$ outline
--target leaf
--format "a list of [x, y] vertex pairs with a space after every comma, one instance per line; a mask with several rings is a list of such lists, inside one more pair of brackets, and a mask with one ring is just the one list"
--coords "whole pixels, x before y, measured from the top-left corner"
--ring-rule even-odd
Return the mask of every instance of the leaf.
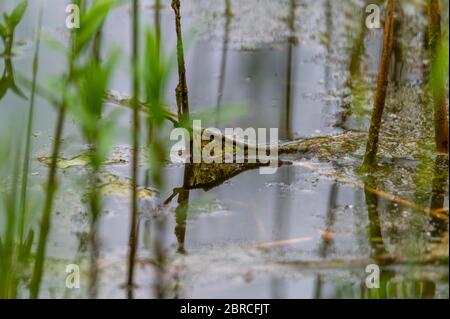
[[99, 130], [98, 147], [98, 155], [101, 162], [107, 163], [111, 163], [111, 161], [108, 162], [107, 157], [112, 145], [113, 145], [114, 137], [116, 130], [116, 124], [121, 113], [119, 110], [115, 110], [101, 121]]
[[0, 22], [0, 36], [1, 36], [3, 40], [5, 40], [7, 36], [7, 31], [6, 27], [2, 24]]
[[119, 4], [117, 0], [97, 0], [93, 5], [81, 18], [81, 28], [77, 29], [77, 32], [75, 48], [75, 55], [81, 52], [86, 47], [90, 40], [95, 34], [102, 24], [110, 10], [115, 6]]
[[30, 229], [26, 238], [21, 247], [20, 255], [20, 259], [22, 259], [22, 261], [26, 261], [30, 255], [31, 253], [31, 249], [33, 244], [34, 238], [34, 233], [32, 229]]
[[444, 33], [442, 37], [441, 42], [437, 45], [436, 59], [432, 64], [431, 72], [431, 76], [429, 85], [431, 86], [431, 90], [437, 95], [441, 94], [440, 90], [445, 83], [448, 77], [449, 55], [449, 37], [448, 33]]
[[21, 2], [13, 11], [9, 17], [8, 16], [7, 22], [12, 31], [15, 28], [21, 20], [27, 8], [28, 4], [28, 0], [24, 0], [26, 1]]
[[0, 101], [3, 98], [7, 91], [9, 87], [8, 78], [6, 77], [4, 77], [0, 79]]
[[27, 99], [26, 95], [23, 92], [16, 84], [14, 80], [13, 81], [11, 84], [11, 87], [10, 87], [12, 91], [20, 97], [24, 99]]
[[27, 99], [27, 97], [17, 85], [13, 76], [13, 71], [11, 66], [7, 66], [7, 70], [4, 75], [0, 80], [0, 99], [3, 98], [9, 89], [11, 90], [20, 97]]
[[110, 138], [112, 135], [114, 125], [110, 123], [110, 119], [102, 119], [104, 101], [103, 96], [108, 87], [119, 56], [119, 51], [113, 51], [102, 66], [95, 60], [88, 60], [85, 65], [78, 68], [75, 72], [74, 78], [77, 84], [70, 97], [68, 105], [70, 110], [77, 119], [88, 142], [94, 145], [98, 151], [95, 155], [93, 166], [100, 165], [103, 157], [106, 156]]

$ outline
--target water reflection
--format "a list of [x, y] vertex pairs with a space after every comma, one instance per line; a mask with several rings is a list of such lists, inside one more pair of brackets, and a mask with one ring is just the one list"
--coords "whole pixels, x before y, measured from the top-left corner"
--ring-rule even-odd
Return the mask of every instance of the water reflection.
[[288, 140], [292, 140], [293, 136], [292, 135], [291, 115], [292, 103], [292, 84], [295, 80], [292, 75], [293, 63], [293, 47], [297, 42], [297, 38], [295, 34], [296, 31], [295, 26], [296, 17], [295, 14], [297, 6], [297, 0], [291, 0], [290, 5], [288, 17], [287, 21], [290, 34], [288, 38], [288, 46], [286, 64], [286, 94], [285, 121], [285, 127], [286, 133], [285, 135]]
[[[367, 98], [368, 86], [362, 73], [362, 64], [365, 52], [365, 42], [368, 30], [365, 26], [365, 16], [361, 15], [359, 22], [359, 26], [356, 31], [356, 35], [351, 28], [347, 29], [350, 36], [349, 60], [348, 67], [349, 75], [345, 86], [349, 88], [351, 93], [349, 102], [342, 105], [342, 110], [336, 126], [343, 129], [346, 129], [350, 127], [348, 122], [352, 117], [356, 117], [356, 120], [360, 122], [362, 117], [365, 113], [364, 108], [368, 101]], [[360, 6], [359, 10], [367, 6], [372, 1], [366, 1], [364, 6]]]
[[[335, 222], [335, 210], [337, 206], [337, 201], [339, 189], [338, 183], [334, 182], [331, 186], [329, 194], [325, 228], [322, 232], [322, 242], [319, 248], [319, 256], [322, 258], [327, 258], [328, 254], [333, 251], [333, 226]], [[323, 287], [324, 281], [321, 274], [317, 274], [315, 280], [315, 286], [313, 296], [313, 298], [318, 299], [322, 299]]]
[[177, 207], [175, 211], [176, 217], [175, 219], [176, 221], [175, 231], [174, 232], [177, 239], [178, 245], [177, 251], [183, 254], [186, 252], [185, 248], [186, 226], [187, 214], [188, 216], [189, 202], [190, 190], [193, 186], [192, 184], [193, 170], [193, 166], [187, 163], [184, 168], [183, 186], [178, 191]]
[[[137, 258], [128, 266], [136, 272], [136, 285], [126, 286], [126, 295], [131, 298], [150, 296], [160, 298], [201, 296], [259, 296], [279, 298], [291, 297], [436, 298], [448, 294], [448, 272], [435, 265], [427, 267], [408, 264], [409, 258], [430, 257], [422, 254], [422, 247], [412, 247], [404, 241], [425, 244], [445, 242], [449, 223], [432, 215], [423, 219], [430, 223], [425, 226], [419, 211], [409, 226], [410, 209], [373, 193], [373, 189], [387, 189], [407, 197], [417, 186], [390, 183], [381, 174], [365, 180], [363, 195], [350, 184], [294, 166], [282, 166], [275, 176], [262, 176], [252, 170], [259, 165], [232, 165], [225, 167], [202, 164], [164, 167], [164, 174], [170, 181], [167, 186], [172, 191], [164, 205], [155, 209], [143, 209], [136, 222], [135, 231], [142, 245], [135, 244]], [[313, 38], [310, 46], [305, 42], [299, 42], [296, 35], [301, 33], [308, 4], [299, 11], [297, 0], [285, 1], [282, 25], [285, 31], [281, 44], [272, 44], [245, 51], [235, 49], [235, 24], [242, 23], [237, 1], [224, 0], [224, 6], [220, 6], [221, 49], [216, 50], [201, 40], [195, 41], [197, 60], [204, 62], [203, 69], [193, 64], [190, 51], [181, 54], [186, 65], [174, 79], [181, 88], [181, 95], [171, 97], [179, 100], [181, 113], [187, 104], [187, 85], [182, 73], [195, 76], [189, 87], [190, 106], [197, 111], [199, 106], [210, 104], [219, 111], [230, 94], [237, 100], [249, 99], [259, 106], [251, 118], [235, 122], [262, 127], [277, 123], [284, 138], [291, 138], [300, 132], [309, 136], [315, 129], [328, 130], [329, 126], [322, 111], [328, 102], [306, 94], [325, 94], [315, 81], [323, 74], [327, 93], [333, 90], [333, 73], [337, 41], [346, 40], [331, 35], [342, 20], [332, 12], [342, 7], [329, 0], [318, 4], [325, 15], [324, 29], [327, 36], [325, 66], [321, 57], [323, 47]], [[64, 213], [56, 216], [54, 229], [61, 229], [65, 236], [51, 234], [48, 241], [58, 243], [49, 249], [49, 254], [68, 263], [82, 264], [87, 275], [86, 286], [81, 295], [92, 297], [123, 297], [124, 291], [116, 288], [123, 284], [126, 243], [123, 227], [128, 221], [123, 212], [129, 203], [122, 199], [107, 206], [112, 210], [97, 221], [89, 219], [83, 232], [76, 221], [80, 214], [76, 209], [64, 207], [71, 199], [68, 195], [79, 190], [71, 184], [62, 184], [60, 197], [66, 202], [57, 207]], [[362, 31], [355, 36], [351, 51], [342, 67], [350, 71], [349, 84], [355, 102], [346, 105], [337, 126], [345, 129], [355, 117], [354, 107], [360, 102], [363, 107], [368, 87], [363, 60], [367, 35]], [[277, 265], [287, 260], [300, 261], [318, 260], [318, 267], [337, 258], [351, 260], [366, 259], [383, 264], [380, 290], [370, 290], [364, 284], [364, 267], [349, 270], [340, 268], [304, 270], [300, 267], [287, 273]], [[448, 157], [438, 156], [434, 160], [422, 203], [431, 210], [446, 213], [448, 194]], [[178, 33], [173, 31], [174, 12], [155, 0], [153, 17], [157, 34], [169, 35], [168, 40], [179, 41], [181, 33], [181, 19]], [[336, 160], [344, 163], [343, 167], [333, 166], [332, 170], [355, 177], [350, 171], [359, 149], [355, 146], [355, 150]], [[91, 53], [100, 62], [102, 48], [111, 44], [110, 34], [98, 31]], [[394, 78], [400, 87], [405, 76], [403, 66], [406, 62], [397, 43]], [[78, 177], [82, 168], [61, 170], [61, 184]], [[195, 14], [184, 9], [181, 14], [184, 33], [195, 21]], [[78, 251], [73, 259], [61, 253], [74, 237], [78, 242]], [[108, 168], [127, 177], [129, 167], [127, 162]], [[363, 222], [357, 222], [357, 200], [364, 200]], [[307, 159], [327, 166], [330, 159], [317, 158], [313, 149]], [[266, 241], [278, 244], [262, 252], [253, 246]], [[297, 237], [309, 239], [295, 244], [278, 243]], [[220, 65], [217, 83], [211, 80], [211, 70]], [[293, 161], [305, 161], [305, 154], [292, 154]], [[409, 173], [414, 170], [417, 161], [408, 159]], [[54, 285], [64, 290], [63, 297], [74, 297], [73, 293], [59, 286]], [[48, 296], [51, 284], [46, 283], [42, 296]], [[147, 188], [151, 183], [148, 171], [143, 185]], [[398, 176], [396, 164], [394, 160], [391, 169], [393, 175]], [[399, 12], [397, 24], [406, 24], [408, 19], [402, 19]], [[301, 114], [295, 114], [300, 108], [294, 101], [301, 100]], [[300, 120], [310, 122], [308, 126], [298, 125]], [[400, 214], [406, 214], [404, 220], [396, 219]], [[389, 256], [393, 252], [401, 252], [401, 256]], [[82, 211], [90, 211], [88, 202]], [[201, 269], [201, 276], [195, 273], [197, 267]], [[313, 63], [305, 62], [306, 58], [314, 59]], [[147, 144], [152, 143], [150, 131]], [[189, 8], [191, 2], [181, 2]], [[236, 264], [226, 264], [228, 258]], [[35, 172], [44, 175], [39, 167]]]
[[[442, 155], [437, 155], [435, 159], [431, 193], [430, 208], [433, 211], [448, 211], [448, 207], [445, 206], [446, 191], [448, 188], [448, 156]], [[431, 219], [432, 226], [431, 237], [434, 238], [442, 238], [446, 233], [448, 237], [448, 228], [449, 226], [447, 221], [438, 218], [434, 218], [432, 214]]]
[[10, 90], [22, 98], [26, 99], [26, 96], [16, 83], [15, 76], [13, 61], [14, 53], [13, 54], [14, 34], [14, 30], [13, 32], [6, 37], [7, 38], [2, 38], [4, 46], [4, 51], [0, 55], [4, 63], [2, 76], [0, 79], [0, 100], [4, 97], [9, 90]]
[[391, 75], [391, 80], [394, 85], [399, 86], [403, 80], [404, 58], [404, 44], [402, 43], [403, 35], [403, 28], [404, 24], [403, 20], [405, 19], [404, 14], [402, 2], [399, 2], [395, 8], [394, 24], [393, 28], [394, 30], [392, 51], [392, 55], [393, 65]]
[[375, 178], [370, 177], [366, 179], [365, 184], [365, 196], [368, 213], [369, 225], [369, 233], [368, 235], [371, 248], [371, 256], [376, 258], [378, 256], [386, 254], [386, 249], [384, 243], [380, 222], [379, 197], [372, 192], [368, 191], [368, 188], [374, 189], [378, 189]]
[[434, 298], [436, 293], [436, 285], [434, 281], [426, 278], [420, 278], [416, 279], [412, 278], [408, 278], [403, 275], [402, 274], [392, 270], [381, 268], [380, 285], [378, 289], [368, 289], [365, 285], [361, 285], [360, 295], [352, 297], [367, 299], [419, 299]]

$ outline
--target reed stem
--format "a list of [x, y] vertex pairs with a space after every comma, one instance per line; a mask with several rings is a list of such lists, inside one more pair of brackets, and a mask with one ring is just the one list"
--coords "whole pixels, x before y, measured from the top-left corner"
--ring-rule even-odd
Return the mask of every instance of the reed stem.
[[139, 95], [138, 57], [138, 52], [139, 48], [138, 44], [139, 34], [139, 16], [138, 14], [139, 0], [133, 0], [132, 5], [132, 54], [131, 61], [133, 72], [133, 87], [132, 110], [133, 108], [132, 121], [133, 125], [132, 130], [132, 141], [133, 145], [132, 160], [132, 174], [131, 209], [131, 216], [129, 242], [128, 278], [127, 282], [128, 290], [128, 298], [133, 298], [133, 290], [134, 266], [137, 249], [137, 218], [138, 210], [137, 195], [138, 173], [139, 141], [140, 124], [139, 117], [139, 107], [138, 103]]
[[66, 109], [66, 103], [64, 100], [60, 106], [58, 113], [57, 125], [55, 131], [55, 136], [52, 153], [49, 175], [48, 174], [47, 190], [40, 228], [40, 232], [39, 237], [35, 264], [30, 287], [30, 297], [34, 299], [38, 298], [41, 280], [42, 279], [43, 267], [46, 251], [46, 243], [51, 224], [51, 214], [53, 206], [54, 195], [57, 187], [56, 173], [57, 167], [57, 160], [61, 144], [61, 138], [65, 121]]
[[40, 40], [40, 34], [42, 27], [43, 4], [41, 4], [39, 11], [38, 26], [36, 34], [36, 46], [33, 59], [32, 72], [32, 79], [30, 99], [28, 115], [25, 148], [22, 172], [21, 189], [20, 209], [19, 243], [23, 242], [26, 207], [28, 184], [28, 179], [30, 163], [31, 141], [34, 113], [35, 97], [39, 58]]
[[[40, 230], [36, 255], [34, 267], [30, 285], [30, 298], [35, 299], [39, 297], [40, 286], [43, 273], [43, 268], [46, 252], [46, 244], [51, 225], [51, 215], [54, 201], [54, 197], [57, 187], [57, 167], [58, 155], [60, 151], [65, 120], [67, 109], [67, 104], [66, 97], [63, 95], [58, 109], [57, 122], [55, 129], [54, 140], [51, 156], [51, 160], [47, 183], [47, 188], [40, 226]], [[70, 43], [71, 47], [68, 59], [69, 67], [68, 75], [65, 80], [63, 90], [65, 90], [72, 80], [73, 73], [74, 69], [75, 57], [74, 49], [75, 45], [75, 37], [72, 32]]]
[[183, 118], [188, 120], [189, 114], [188, 91], [187, 84], [186, 73], [183, 44], [181, 28], [181, 9], [180, 0], [172, 0], [172, 7], [174, 11], [175, 15], [175, 23], [177, 38], [177, 58], [178, 66], [179, 82], [176, 89], [176, 95], [178, 111], [178, 115], [179, 119]]
[[378, 148], [379, 133], [381, 126], [382, 117], [385, 104], [388, 82], [388, 78], [393, 41], [393, 26], [394, 22], [395, 0], [388, 0], [387, 5], [386, 15], [384, 29], [384, 36], [383, 47], [377, 82], [377, 86], [374, 99], [374, 105], [372, 113], [368, 139], [363, 164], [361, 169], [364, 171], [368, 170], [376, 165], [376, 159]]
[[[448, 122], [446, 101], [445, 88], [445, 78], [439, 78], [436, 84], [434, 82], [432, 89], [434, 112], [435, 140], [437, 153], [448, 153], [449, 149], [449, 137], [448, 128], [449, 130]], [[440, 70], [438, 55], [442, 41], [441, 30], [441, 13], [439, 0], [428, 0], [428, 10], [429, 28], [428, 33], [431, 62], [432, 76], [435, 76]]]

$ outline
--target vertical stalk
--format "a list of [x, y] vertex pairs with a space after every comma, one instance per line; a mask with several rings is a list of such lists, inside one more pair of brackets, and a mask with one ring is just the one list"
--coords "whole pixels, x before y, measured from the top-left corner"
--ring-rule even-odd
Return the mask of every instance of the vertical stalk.
[[139, 16], [138, 12], [139, 2], [138, 0], [133, 0], [132, 5], [132, 54], [131, 61], [133, 76], [133, 89], [132, 106], [133, 110], [132, 121], [133, 125], [132, 130], [133, 149], [132, 158], [132, 179], [131, 183], [132, 187], [131, 194], [131, 217], [129, 241], [128, 278], [127, 282], [128, 290], [128, 298], [133, 298], [133, 292], [134, 265], [137, 249], [137, 218], [138, 210], [137, 195], [138, 173], [139, 141], [140, 124], [139, 119], [139, 109], [138, 105], [139, 91], [138, 58], [139, 22]]
[[[432, 86], [432, 91], [434, 106], [434, 114], [435, 136], [436, 148], [439, 153], [448, 153], [449, 142], [448, 123], [445, 90], [445, 79], [439, 77], [438, 81]], [[438, 56], [441, 44], [441, 13], [439, 0], [428, 0], [429, 38], [429, 45], [431, 60], [432, 76], [434, 76], [439, 70]]]
[[159, 41], [160, 38], [161, 30], [161, 15], [160, 13], [162, 5], [161, 4], [161, 0], [155, 0], [154, 11], [154, 16], [156, 33]]
[[167, 282], [167, 256], [164, 250], [164, 241], [166, 230], [166, 226], [165, 217], [155, 219], [155, 226], [154, 245], [153, 247], [156, 265], [155, 271], [155, 275], [154, 294], [157, 299], [162, 299], [166, 298], [168, 285]]
[[295, 0], [291, 0], [290, 4], [290, 8], [288, 18], [288, 25], [290, 33], [288, 40], [287, 67], [286, 65], [286, 115], [285, 119], [286, 131], [286, 138], [290, 140], [292, 137], [292, 127], [291, 123], [292, 103], [292, 73], [293, 53], [293, 46], [296, 42], [295, 29], [295, 13], [297, 5]]
[[38, 298], [40, 285], [43, 271], [43, 265], [45, 257], [47, 239], [51, 224], [51, 214], [53, 206], [54, 195], [57, 187], [56, 173], [57, 165], [57, 157], [59, 153], [61, 144], [61, 138], [65, 121], [66, 109], [66, 103], [63, 99], [58, 112], [57, 125], [55, 131], [55, 138], [52, 151], [50, 169], [47, 184], [47, 190], [43, 212], [40, 227], [40, 231], [36, 256], [36, 260], [30, 286], [30, 297], [34, 299]]
[[[91, 248], [90, 251], [90, 271], [89, 294], [90, 299], [94, 299], [97, 298], [98, 292], [97, 284], [98, 280], [99, 269], [97, 264], [99, 256], [99, 243], [97, 234], [98, 230], [98, 220], [102, 210], [101, 196], [98, 183], [101, 164], [101, 160], [98, 152], [99, 142], [99, 133], [96, 129], [90, 139], [90, 143], [93, 147], [91, 155], [92, 171], [90, 175], [90, 199], [91, 221], [89, 239]], [[103, 33], [103, 23], [99, 28], [95, 35], [92, 50], [92, 59], [96, 64], [100, 65], [101, 61], [102, 37]]]
[[97, 233], [98, 217], [100, 213], [100, 199], [97, 182], [98, 177], [99, 167], [95, 167], [91, 177], [91, 184], [92, 186], [90, 203], [91, 215], [91, 226], [89, 239], [91, 247], [90, 256], [90, 271], [89, 294], [90, 298], [93, 299], [97, 297], [97, 293], [98, 269], [97, 263], [99, 256], [99, 247]]
[[366, 203], [368, 212], [369, 226], [369, 241], [371, 248], [371, 257], [376, 258], [386, 252], [385, 246], [382, 235], [381, 229], [380, 218], [379, 197], [375, 194], [370, 191], [370, 189], [378, 188], [377, 187], [375, 178], [369, 177], [364, 184], [365, 188], [364, 189]]
[[[102, 210], [101, 196], [98, 183], [101, 164], [100, 156], [98, 151], [99, 143], [99, 134], [98, 130], [95, 130], [90, 139], [90, 143], [93, 147], [91, 155], [92, 171], [90, 175], [90, 199], [91, 221], [89, 239], [91, 247], [90, 254], [90, 271], [89, 294], [90, 299], [94, 299], [97, 298], [98, 290], [97, 284], [99, 271], [97, 264], [99, 256], [99, 243], [97, 234], [98, 228], [98, 219]], [[101, 61], [102, 33], [103, 25], [101, 25], [96, 33], [93, 44], [92, 57], [93, 61], [100, 66]]]
[[23, 243], [24, 228], [27, 196], [28, 180], [30, 161], [31, 139], [31, 133], [33, 125], [34, 111], [35, 100], [36, 84], [38, 69], [40, 42], [40, 35], [42, 24], [43, 4], [41, 4], [39, 11], [38, 25], [36, 35], [36, 46], [33, 59], [32, 72], [32, 81], [30, 99], [27, 123], [25, 149], [22, 172], [21, 189], [20, 209], [19, 236], [19, 243]]
[[172, 7], [174, 11], [175, 15], [175, 23], [177, 38], [177, 58], [178, 66], [179, 82], [176, 89], [176, 95], [178, 111], [178, 115], [179, 119], [188, 119], [189, 115], [188, 92], [186, 77], [186, 72], [184, 56], [183, 43], [182, 37], [181, 26], [180, 0], [172, 0]]
[[101, 62], [101, 50], [102, 36], [102, 32], [103, 26], [100, 26], [95, 36], [92, 48], [92, 52], [95, 60], [98, 64], [99, 63]]
[[[100, 196], [98, 188], [98, 183], [99, 167], [98, 162], [92, 161], [94, 163], [92, 172], [90, 178], [91, 191], [90, 198], [91, 222], [90, 228], [89, 241], [91, 246], [90, 255], [90, 273], [89, 292], [89, 296], [91, 300], [97, 297], [97, 293], [98, 269], [97, 263], [99, 255], [99, 248], [97, 234], [98, 217], [99, 217], [101, 209]], [[96, 150], [93, 152], [97, 152]]]
[[384, 28], [384, 36], [383, 47], [377, 82], [377, 88], [375, 93], [374, 104], [371, 120], [368, 139], [362, 170], [367, 170], [375, 166], [376, 162], [376, 157], [378, 149], [379, 132], [381, 127], [381, 122], [384, 108], [388, 82], [388, 78], [391, 56], [393, 41], [393, 26], [395, 5], [394, 7], [395, 0], [388, 0]]
[[227, 17], [232, 17], [231, 2], [231, 0], [225, 0], [226, 4], [225, 2], [226, 7], [226, 11], [225, 13]]
[[216, 123], [217, 125], [220, 117], [220, 108], [224, 91], [225, 77], [226, 73], [227, 61], [227, 57], [229, 38], [230, 24], [232, 16], [230, 0], [225, 0], [225, 12], [224, 35], [222, 53], [220, 68], [219, 82], [216, 107], [217, 111], [216, 118]]
[[192, 164], [186, 163], [184, 169], [183, 186], [178, 195], [178, 205], [175, 211], [176, 215], [176, 219], [175, 234], [177, 239], [178, 245], [177, 252], [181, 254], [186, 254], [185, 247], [186, 223], [189, 204], [190, 192], [191, 183], [193, 174], [193, 168]]
[[391, 75], [391, 79], [396, 87], [399, 86], [402, 80], [404, 63], [404, 52], [402, 43], [403, 33], [404, 16], [403, 11], [402, 4], [403, 3], [399, 2], [395, 9], [393, 41], [393, 49], [392, 47], [394, 60], [393, 67], [393, 71]]
[[[34, 299], [38, 298], [43, 271], [43, 266], [46, 253], [46, 246], [48, 235], [51, 225], [51, 215], [53, 207], [54, 198], [57, 188], [57, 160], [61, 145], [61, 140], [63, 132], [67, 108], [67, 102], [64, 95], [59, 106], [57, 118], [57, 123], [55, 128], [54, 141], [52, 149], [51, 160], [47, 184], [47, 191], [44, 204], [40, 226], [40, 230], [34, 268], [30, 285], [30, 298]], [[74, 67], [75, 59], [74, 49], [75, 45], [75, 36], [72, 35], [70, 43], [71, 47], [68, 58], [69, 68], [68, 74], [65, 80], [63, 90], [68, 86], [72, 79]], [[76, 2], [79, 6], [84, 1], [80, 0]]]
[[[161, 37], [161, 0], [155, 0], [154, 7], [154, 24], [157, 42], [158, 48], [158, 59], [160, 59], [160, 49], [161, 41], [160, 43]], [[146, 147], [150, 147], [154, 139], [155, 127], [154, 123], [152, 121], [150, 114], [147, 114], [147, 136]], [[151, 173], [148, 167], [145, 173], [145, 179], [144, 183], [145, 187], [148, 187], [150, 183], [150, 175]], [[155, 102], [160, 104], [160, 101]], [[146, 101], [149, 102], [151, 101]]]

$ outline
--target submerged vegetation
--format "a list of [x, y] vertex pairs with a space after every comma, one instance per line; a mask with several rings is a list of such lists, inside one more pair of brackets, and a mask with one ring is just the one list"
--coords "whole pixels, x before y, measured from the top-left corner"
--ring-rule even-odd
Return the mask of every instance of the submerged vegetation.
[[[65, 4], [49, 5], [49, 1], [0, 2], [0, 47], [0, 113], [0, 298], [81, 297], [97, 298], [110, 297], [151, 298], [264, 296], [259, 287], [270, 297], [448, 298], [448, 4], [438, 0], [402, 1], [396, 0], [374, 1], [381, 14], [380, 29], [368, 29], [366, 22], [368, 1], [236, 0], [213, 1], [199, 0], [142, 1], [72, 0], [79, 10], [80, 28], [55, 27], [45, 16], [65, 13]], [[281, 140], [261, 143], [251, 139], [247, 130], [231, 136], [207, 125], [240, 127], [279, 128]], [[208, 163], [174, 162], [173, 156], [195, 157], [195, 129], [192, 120], [202, 120], [200, 151], [221, 160]], [[376, 291], [363, 286], [366, 266], [370, 264], [381, 266], [380, 288]], [[262, 176], [257, 169], [269, 164], [250, 155], [267, 155], [276, 149], [276, 174]], [[186, 145], [176, 144], [171, 134], [175, 128], [187, 128]], [[67, 272], [75, 264], [82, 290], [73, 290]], [[304, 295], [306, 285], [298, 275], [314, 282], [312, 295]], [[225, 163], [228, 148], [236, 162]], [[117, 27], [114, 22], [120, 18], [130, 22]], [[187, 29], [196, 36], [186, 38]]]

